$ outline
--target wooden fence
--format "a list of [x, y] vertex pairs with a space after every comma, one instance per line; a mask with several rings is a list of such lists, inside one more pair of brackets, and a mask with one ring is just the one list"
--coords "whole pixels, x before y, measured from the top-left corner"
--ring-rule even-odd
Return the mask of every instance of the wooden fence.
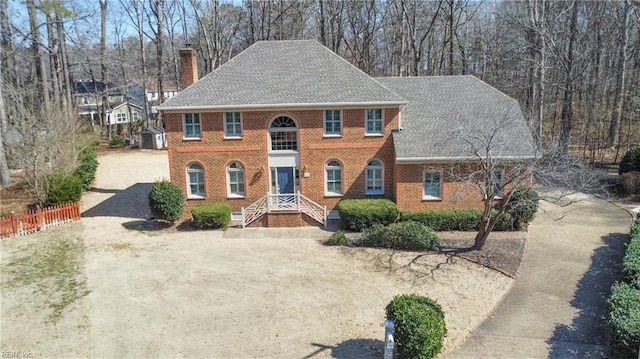
[[10, 216], [0, 217], [0, 238], [25, 235], [49, 228], [78, 220], [81, 218], [80, 211], [80, 207], [78, 203], [71, 203], [62, 205], [44, 208], [38, 207], [33, 210], [28, 210], [19, 214], [12, 213]]

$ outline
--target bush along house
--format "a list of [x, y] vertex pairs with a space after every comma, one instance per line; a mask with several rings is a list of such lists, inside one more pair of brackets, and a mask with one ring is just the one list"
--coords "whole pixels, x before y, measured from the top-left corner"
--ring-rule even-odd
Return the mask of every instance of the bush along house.
[[459, 143], [466, 134], [473, 138], [495, 124], [497, 117], [503, 117], [493, 152], [514, 160], [532, 157], [534, 150], [533, 141], [517, 102], [483, 82], [471, 76], [372, 78], [316, 41], [267, 41], [256, 43], [201, 79], [197, 79], [196, 53], [191, 49], [181, 49], [181, 74], [184, 90], [158, 107], [165, 116], [171, 181], [182, 187], [187, 198], [187, 214], [194, 205], [204, 202], [222, 202], [230, 205], [236, 219], [242, 220], [243, 225], [266, 226], [295, 226], [324, 224], [328, 218], [336, 217], [336, 205], [340, 200], [349, 198], [386, 198], [396, 202], [400, 210], [480, 208], [483, 200], [477, 193], [464, 190], [465, 180], [450, 173], [451, 166], [474, 165], [474, 155], [459, 150]]

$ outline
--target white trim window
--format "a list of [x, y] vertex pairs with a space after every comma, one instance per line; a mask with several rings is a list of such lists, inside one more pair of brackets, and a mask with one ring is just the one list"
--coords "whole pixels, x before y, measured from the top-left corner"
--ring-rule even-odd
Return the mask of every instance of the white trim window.
[[365, 130], [365, 135], [384, 135], [383, 113], [383, 109], [366, 109]]
[[227, 167], [227, 181], [228, 197], [244, 198], [246, 194], [245, 187], [245, 175], [244, 168], [241, 163], [237, 162], [231, 162]]
[[330, 196], [335, 195], [343, 196], [343, 167], [341, 163], [337, 160], [331, 160], [326, 163], [325, 169], [325, 194]]
[[271, 151], [298, 151], [298, 130], [296, 122], [291, 118], [287, 116], [279, 116], [271, 121], [269, 129], [270, 143], [270, 147]]
[[369, 161], [366, 167], [365, 172], [365, 195], [380, 195], [384, 194], [384, 167], [382, 161], [375, 159]]
[[183, 134], [184, 138], [189, 139], [201, 139], [202, 137], [200, 114], [198, 113], [184, 113], [183, 116]]
[[193, 163], [187, 166], [187, 178], [188, 198], [205, 198], [205, 190], [204, 169], [201, 165], [196, 163]]
[[339, 110], [324, 110], [324, 136], [342, 136], [342, 112]]
[[139, 119], [139, 115], [137, 111], [133, 111], [132, 114], [132, 118], [133, 122], [137, 122]]
[[438, 170], [429, 170], [423, 172], [423, 199], [442, 199], [442, 186], [443, 178], [442, 171]]
[[128, 122], [128, 118], [127, 113], [117, 113], [116, 116], [116, 122], [119, 123], [124, 123]]
[[224, 138], [243, 138], [242, 127], [242, 118], [240, 112], [228, 112], [224, 114]]

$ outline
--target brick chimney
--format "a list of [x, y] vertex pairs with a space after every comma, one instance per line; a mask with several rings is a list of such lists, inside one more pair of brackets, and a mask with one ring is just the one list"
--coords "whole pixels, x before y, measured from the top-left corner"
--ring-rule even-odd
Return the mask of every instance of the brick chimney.
[[181, 90], [186, 88], [198, 80], [197, 56], [195, 50], [191, 48], [184, 48], [179, 50], [180, 60], [180, 66]]

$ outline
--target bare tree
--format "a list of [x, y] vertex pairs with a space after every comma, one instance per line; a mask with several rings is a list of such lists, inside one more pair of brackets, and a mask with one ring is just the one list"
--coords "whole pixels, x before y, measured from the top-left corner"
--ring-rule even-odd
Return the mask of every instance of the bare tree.
[[620, 37], [617, 45], [619, 49], [616, 72], [616, 81], [614, 97], [614, 101], [609, 130], [609, 146], [618, 147], [620, 142], [620, 132], [622, 113], [624, 102], [625, 78], [626, 66], [629, 43], [629, 26], [630, 10], [631, 6], [629, 1], [625, 0], [623, 9], [622, 20], [620, 23]]

